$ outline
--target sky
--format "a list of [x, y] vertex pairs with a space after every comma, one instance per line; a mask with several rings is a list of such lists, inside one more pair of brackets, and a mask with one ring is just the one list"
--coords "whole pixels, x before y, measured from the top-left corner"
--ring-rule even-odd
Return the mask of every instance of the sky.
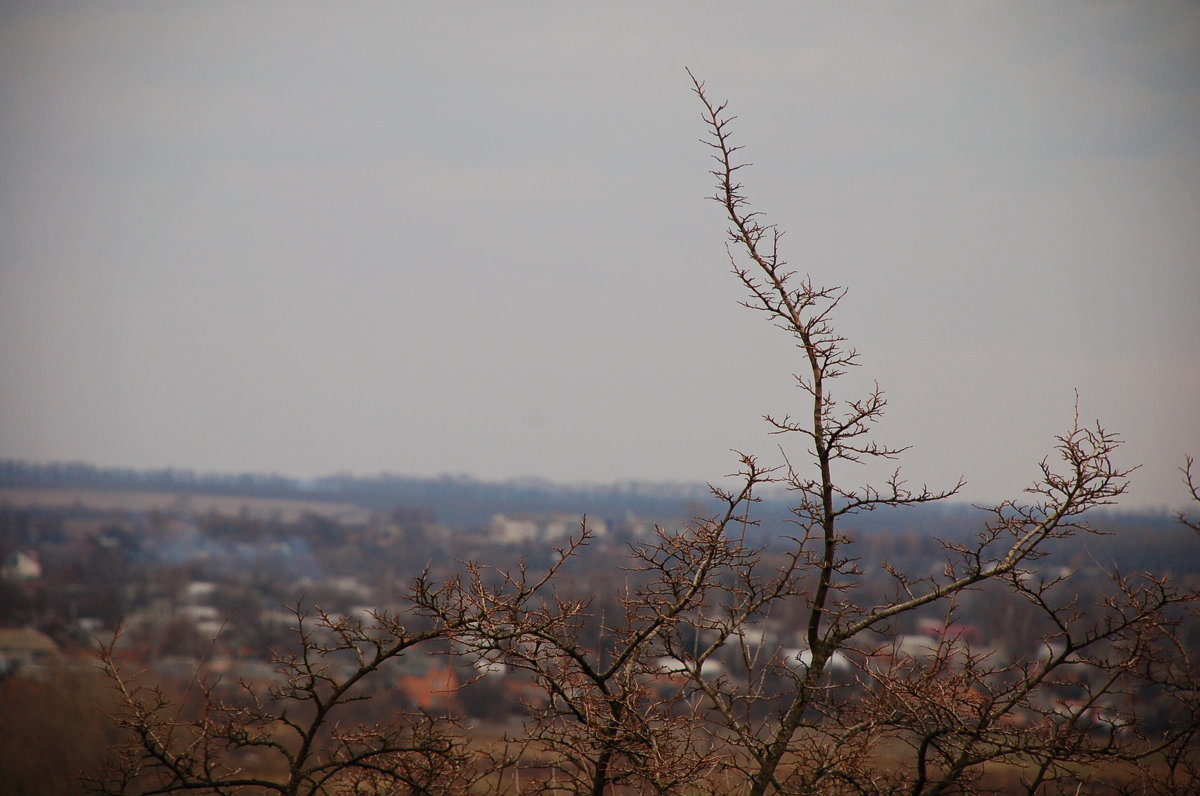
[[[558, 3], [81, 2], [0, 2], [0, 458], [310, 476], [337, 472], [550, 479], [557, 482], [714, 481], [737, 467], [733, 449], [798, 463], [805, 445], [768, 434], [762, 415], [805, 412], [790, 374], [803, 365], [789, 339], [744, 307], [725, 252], [725, 222], [715, 202], [699, 106], [684, 67], [705, 81], [712, 99], [729, 100], [752, 203], [785, 231], [785, 258], [820, 283], [849, 289], [834, 322], [861, 355], [861, 365], [833, 392], [849, 399], [877, 380], [890, 402], [877, 439], [912, 448], [900, 462], [909, 481], [944, 488], [965, 477], [962, 498], [983, 504], [1021, 495], [1075, 413], [1122, 436], [1118, 465], [1136, 466], [1125, 508], [1163, 507], [1183, 502], [1179, 465], [1200, 452], [1200, 10], [1195, 2]], [[836, 472], [849, 484], [878, 476], [873, 469]]]

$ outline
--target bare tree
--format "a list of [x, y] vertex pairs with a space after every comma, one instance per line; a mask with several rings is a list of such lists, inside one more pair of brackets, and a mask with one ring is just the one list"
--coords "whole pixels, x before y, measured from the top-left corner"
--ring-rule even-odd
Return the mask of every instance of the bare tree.
[[[298, 606], [294, 609], [296, 647], [274, 660], [276, 679], [268, 684], [240, 680], [234, 685], [198, 677], [199, 706], [189, 706], [187, 696], [170, 696], [160, 687], [141, 683], [118, 666], [114, 640], [100, 649], [101, 666], [120, 699], [111, 721], [127, 732], [127, 740], [105, 774], [89, 782], [95, 792], [152, 794], [177, 792], [310, 794], [407, 792], [425, 794], [462, 793], [476, 778], [478, 752], [468, 749], [454, 717], [406, 710], [379, 724], [344, 726], [340, 720], [348, 705], [366, 699], [362, 687], [404, 656], [445, 638], [448, 626], [431, 622], [426, 629], [409, 631], [402, 617], [377, 612], [368, 623], [315, 609], [315, 618]], [[410, 590], [415, 603], [432, 600], [449, 585], [434, 587], [421, 577]]]
[[[1184, 476], [1184, 482], [1188, 490], [1192, 503], [1200, 505], [1200, 485], [1193, 473], [1193, 460], [1189, 455], [1185, 460], [1185, 465], [1180, 469]], [[1200, 534], [1200, 519], [1190, 518], [1185, 512], [1179, 511], [1176, 516], [1181, 524]]]
[[[523, 567], [515, 574], [468, 565], [469, 585], [424, 608], [440, 617], [467, 615], [484, 617], [479, 623], [460, 625], [454, 636], [464, 653], [527, 673], [545, 698], [529, 705], [523, 736], [512, 741], [520, 748], [521, 779], [531, 791], [600, 794], [623, 788], [652, 793], [702, 792], [706, 776], [720, 767], [698, 713], [679, 688], [658, 688], [659, 681], [687, 670], [687, 662], [666, 658], [665, 642], [727, 573], [755, 563], [755, 555], [728, 533], [753, 499], [752, 489], [768, 477], [749, 456], [742, 458], [741, 487], [735, 492], [713, 491], [725, 507], [722, 513], [669, 532], [659, 527], [655, 542], [635, 544], [630, 551], [628, 572], [631, 582], [620, 601], [622, 615], [609, 621], [595, 615], [591, 600], [565, 596], [558, 587], [537, 601], [522, 599], [529, 581]], [[578, 538], [557, 553], [561, 561], [578, 554], [590, 536], [585, 523]]]
[[[749, 295], [744, 303], [793, 337], [805, 366], [795, 377], [809, 407], [800, 417], [766, 418], [776, 433], [804, 439], [809, 465], [798, 468], [788, 458], [782, 479], [794, 498], [794, 557], [810, 571], [803, 594], [808, 652], [800, 671], [788, 670], [791, 681], [781, 709], [758, 723], [737, 720], [740, 706], [767, 696], [766, 680], [748, 667], [743, 687], [696, 678], [695, 683], [724, 717], [724, 740], [746, 750], [748, 793], [902, 790], [925, 794], [961, 787], [981, 775], [984, 764], [1003, 760], [1019, 767], [1030, 791], [1094, 759], [1144, 760], [1165, 748], [1185, 748], [1195, 733], [1194, 701], [1181, 726], [1166, 732], [1156, 744], [1122, 743], [1138, 721], [1131, 711], [1111, 707], [1146, 687], [1162, 687], [1194, 700], [1194, 666], [1164, 666], [1179, 651], [1171, 630], [1196, 596], [1153, 577], [1111, 574], [1113, 590], [1093, 606], [1080, 606], [1060, 579], [1040, 580], [1031, 566], [1049, 546], [1092, 531], [1084, 513], [1111, 504], [1125, 491], [1128, 472], [1113, 464], [1118, 438], [1100, 426], [1075, 425], [1057, 441], [1058, 464], [1043, 460], [1041, 479], [1027, 490], [1032, 500], [1006, 502], [990, 510], [991, 519], [970, 544], [946, 541], [943, 571], [934, 575], [905, 573], [885, 563], [881, 571], [893, 584], [892, 598], [881, 604], [860, 604], [853, 594], [862, 577], [845, 524], [856, 513], [941, 500], [957, 493], [961, 483], [943, 491], [907, 488], [898, 468], [882, 486], [845, 487], [844, 467], [869, 460], [892, 459], [904, 451], [875, 442], [869, 434], [887, 405], [878, 386], [860, 399], [832, 399], [828, 385], [857, 363], [857, 355], [835, 331], [831, 317], [846, 291], [820, 286], [789, 268], [780, 251], [782, 233], [751, 208], [737, 175], [746, 165], [738, 159], [726, 106], [709, 101], [702, 83], [694, 78], [715, 159], [716, 196], [728, 219], [732, 269]], [[939, 645], [928, 662], [897, 662], [877, 633], [905, 615], [934, 604], [952, 605], [957, 597], [990, 581], [1005, 584], [1013, 597], [1035, 604], [1045, 620], [1044, 657], [1038, 661], [995, 662], [951, 638]], [[826, 682], [831, 659], [847, 651], [860, 661], [862, 697], [848, 700]], [[1064, 706], [1048, 694], [1068, 669], [1081, 678], [1082, 698]], [[891, 772], [878, 766], [880, 751], [910, 746], [910, 757]], [[745, 616], [723, 624], [710, 623], [718, 646], [749, 619]], [[1097, 739], [1093, 722], [1107, 723], [1105, 738]]]

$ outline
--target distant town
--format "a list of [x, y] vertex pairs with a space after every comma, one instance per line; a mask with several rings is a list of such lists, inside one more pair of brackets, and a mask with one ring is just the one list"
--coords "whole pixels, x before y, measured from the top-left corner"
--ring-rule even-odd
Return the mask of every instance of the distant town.
[[[0, 460], [0, 687], [9, 711], [40, 698], [42, 722], [98, 723], [91, 740], [71, 747], [80, 767], [102, 752], [106, 728], [80, 705], [56, 706], [44, 688], [65, 677], [102, 702], [92, 669], [98, 644], [114, 644], [114, 654], [155, 681], [180, 690], [198, 676], [223, 682], [268, 684], [277, 676], [272, 661], [296, 643], [296, 630], [315, 615], [369, 621], [381, 612], [403, 616], [408, 609], [397, 597], [422, 572], [436, 579], [453, 578], [467, 560], [503, 567], [544, 567], [585, 522], [591, 533], [587, 562], [562, 583], [585, 601], [599, 633], [607, 616], [617, 616], [628, 548], [666, 528], [714, 511], [703, 486], [624, 484], [607, 487], [561, 487], [542, 482], [488, 483], [465, 478], [332, 477], [303, 482], [282, 477], [104, 469], [80, 464], [38, 464]], [[531, 688], [521, 673], [432, 650], [400, 660], [391, 676], [375, 680], [368, 709], [381, 712], [391, 705], [453, 711], [500, 728], [517, 719]], [[1195, 537], [1165, 514], [1107, 513], [1092, 520], [1111, 535], [1092, 538], [1039, 560], [1027, 577], [1067, 579], [1076, 592], [1087, 593], [1108, 568], [1167, 572], [1184, 583], [1200, 579]], [[873, 655], [930, 656], [948, 634], [997, 660], [1040, 656], [1038, 616], [1009, 601], [997, 616], [986, 589], [965, 594], [950, 617], [934, 611], [898, 622], [875, 640]], [[853, 547], [863, 573], [862, 598], [875, 597], [870, 575], [886, 562], [914, 572], [944, 565], [942, 541], [972, 535], [983, 521], [977, 508], [949, 503], [939, 507], [863, 515]], [[755, 642], [799, 667], [808, 653], [797, 617], [779, 610], [757, 626]], [[785, 499], [774, 496], [756, 505], [745, 531], [766, 546], [791, 531]], [[829, 663], [834, 676], [849, 664], [840, 658]], [[720, 655], [707, 665], [723, 667]]]

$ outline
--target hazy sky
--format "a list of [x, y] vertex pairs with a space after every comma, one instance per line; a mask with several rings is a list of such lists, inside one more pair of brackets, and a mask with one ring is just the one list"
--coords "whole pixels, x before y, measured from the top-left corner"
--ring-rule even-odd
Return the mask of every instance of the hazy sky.
[[0, 457], [312, 475], [338, 471], [545, 477], [561, 481], [714, 480], [734, 467], [733, 447], [779, 458], [760, 415], [804, 410], [788, 376], [800, 363], [786, 338], [744, 308], [724, 252], [724, 222], [711, 193], [699, 108], [684, 70], [689, 65], [740, 116], [735, 133], [755, 166], [744, 174], [755, 204], [786, 230], [787, 259], [822, 282], [851, 289], [836, 323], [862, 354], [863, 367], [841, 396], [876, 378], [892, 401], [879, 438], [915, 447], [904, 462], [909, 479], [941, 487], [964, 475], [968, 500], [988, 501], [1016, 495], [1071, 421], [1076, 391], [1084, 420], [1100, 419], [1127, 439], [1120, 462], [1139, 464], [1127, 507], [1180, 502], [1179, 464], [1200, 451], [1200, 10], [1197, 2], [645, 3], [8, 2], [0, 5]]

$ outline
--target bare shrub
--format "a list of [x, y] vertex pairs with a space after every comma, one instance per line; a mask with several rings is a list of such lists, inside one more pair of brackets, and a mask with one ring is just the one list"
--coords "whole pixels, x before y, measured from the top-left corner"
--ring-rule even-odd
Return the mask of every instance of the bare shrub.
[[[538, 570], [465, 562], [458, 575], [440, 583], [423, 576], [404, 595], [409, 615], [377, 615], [366, 624], [318, 612], [314, 623], [296, 610], [296, 650], [276, 661], [279, 683], [241, 683], [232, 697], [206, 682], [198, 710], [187, 718], [162, 692], [133, 685], [105, 647], [101, 661], [123, 704], [113, 717], [129, 738], [102, 792], [452, 793], [675, 794], [1038, 792], [1179, 792], [1196, 788], [1197, 668], [1181, 631], [1196, 621], [1197, 594], [1156, 576], [1096, 566], [1088, 581], [1039, 566], [1047, 552], [1093, 536], [1088, 513], [1115, 503], [1125, 490], [1129, 471], [1114, 464], [1117, 435], [1076, 415], [1024, 496], [983, 510], [977, 526], [939, 542], [936, 569], [909, 570], [887, 561], [866, 572], [855, 554], [854, 517], [875, 510], [897, 511], [950, 498], [961, 488], [911, 487], [897, 468], [879, 484], [855, 485], [856, 465], [897, 459], [904, 452], [873, 437], [888, 402], [878, 385], [859, 397], [835, 398], [830, 387], [858, 362], [834, 323], [845, 289], [819, 286], [782, 257], [782, 233], [752, 208], [739, 177], [745, 167], [731, 138], [733, 117], [693, 78], [715, 162], [716, 199], [728, 220], [730, 261], [748, 306], [791, 337], [799, 353], [797, 412], [766, 419], [784, 443], [800, 442], [773, 467], [740, 453], [733, 488], [713, 488], [721, 511], [629, 545], [618, 611], [572, 589], [566, 565], [586, 559], [591, 535], [586, 523]], [[402, 708], [380, 725], [344, 727], [337, 719], [385, 667], [426, 650], [458, 661], [467, 673], [502, 668], [528, 684], [521, 727], [485, 743], [475, 740], [454, 713]], [[955, 617], [975, 597], [1011, 607], [1036, 634], [1020, 649], [991, 645]], [[792, 532], [769, 542], [752, 543], [756, 504], [765, 488], [787, 490]], [[1190, 459], [1184, 475], [1195, 498]]]

